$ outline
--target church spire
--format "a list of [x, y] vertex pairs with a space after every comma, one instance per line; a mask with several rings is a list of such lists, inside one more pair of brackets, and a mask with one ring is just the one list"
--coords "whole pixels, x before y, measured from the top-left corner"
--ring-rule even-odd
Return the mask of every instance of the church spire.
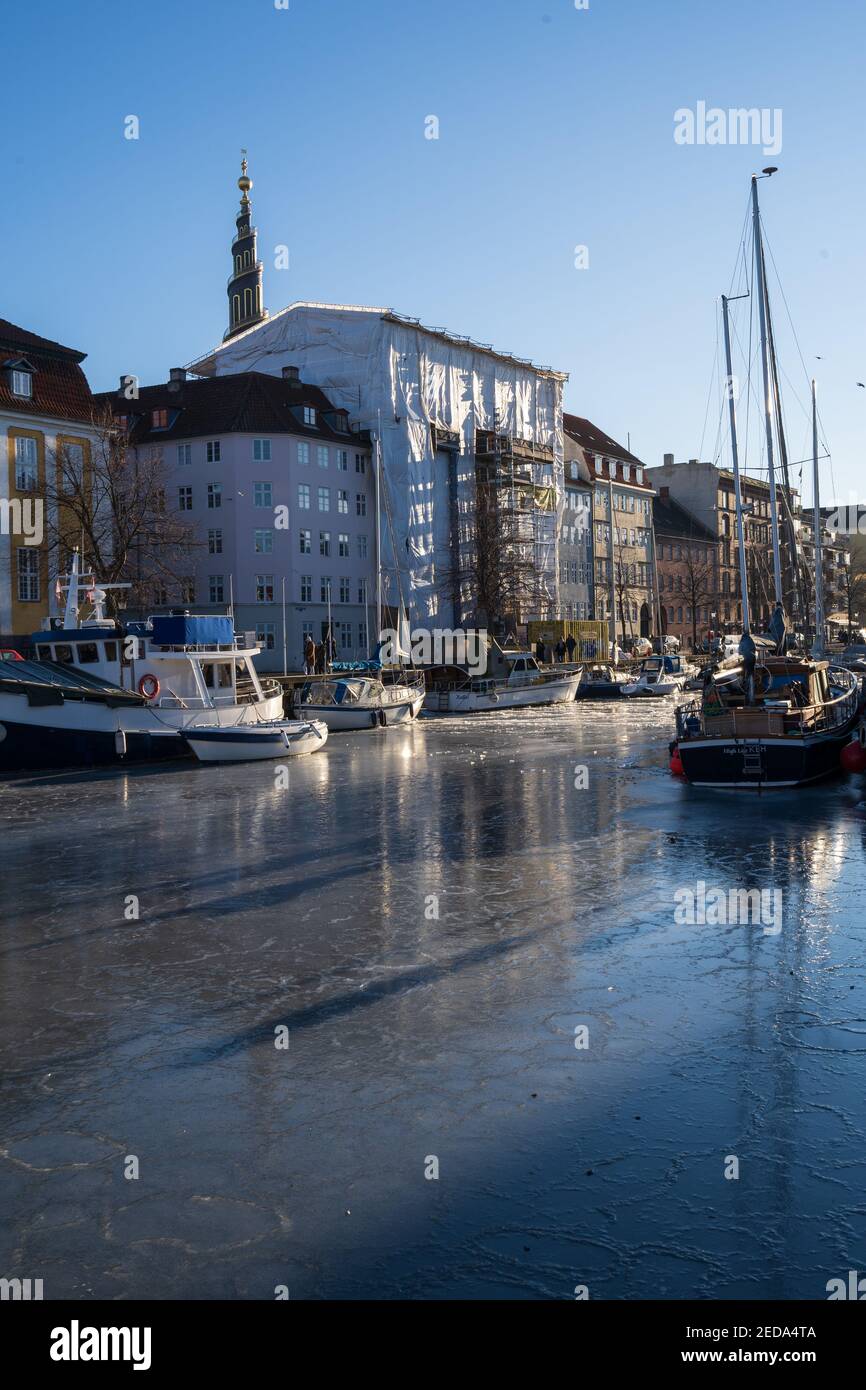
[[268, 318], [262, 300], [262, 262], [257, 260], [256, 246], [257, 230], [251, 224], [251, 207], [249, 192], [253, 184], [247, 173], [246, 151], [244, 149], [238, 186], [241, 191], [240, 210], [236, 219], [237, 230], [232, 243], [233, 272], [227, 287], [229, 307], [229, 326], [224, 336], [224, 340]]

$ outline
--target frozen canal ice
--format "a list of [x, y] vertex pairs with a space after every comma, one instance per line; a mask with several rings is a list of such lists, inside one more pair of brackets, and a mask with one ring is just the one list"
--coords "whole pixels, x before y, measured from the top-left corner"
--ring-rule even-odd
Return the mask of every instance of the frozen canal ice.
[[[866, 1267], [864, 811], [861, 778], [761, 799], [691, 791], [667, 773], [671, 706], [594, 705], [420, 722], [411, 729], [333, 736], [322, 753], [291, 763], [288, 790], [277, 786], [272, 764], [46, 776], [0, 786], [2, 857], [0, 1184], [0, 1275], [43, 1278], [46, 1298], [273, 1298], [281, 1285], [295, 1298], [569, 1298], [584, 1284], [591, 1298], [826, 1298], [826, 1281]], [[674, 893], [697, 885], [781, 889], [783, 930], [767, 933], [760, 924], [678, 925]]]

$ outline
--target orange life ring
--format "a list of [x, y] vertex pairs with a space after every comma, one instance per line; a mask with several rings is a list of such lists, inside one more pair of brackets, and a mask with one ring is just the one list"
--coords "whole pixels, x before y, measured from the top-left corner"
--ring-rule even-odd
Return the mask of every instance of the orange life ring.
[[144, 698], [150, 701], [154, 700], [159, 696], [160, 690], [160, 683], [158, 678], [152, 673], [148, 673], [143, 675], [138, 683], [138, 691]]

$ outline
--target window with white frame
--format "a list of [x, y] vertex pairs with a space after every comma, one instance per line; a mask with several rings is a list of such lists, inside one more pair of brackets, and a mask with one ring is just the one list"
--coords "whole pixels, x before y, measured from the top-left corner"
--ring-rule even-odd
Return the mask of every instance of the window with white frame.
[[208, 441], [206, 444], [206, 462], [212, 463], [221, 461], [221, 443], [218, 439], [217, 441]]
[[310, 509], [310, 487], [306, 484], [298, 484], [298, 503], [299, 509]]
[[344, 472], [348, 471], [348, 451], [344, 449], [336, 449], [336, 457], [337, 469]]
[[367, 558], [367, 536], [362, 534], [357, 537], [358, 554], [358, 558], [364, 560]]
[[84, 450], [83, 445], [74, 443], [67, 443], [62, 446], [61, 457], [63, 491], [74, 495], [80, 491], [84, 477]]
[[338, 553], [341, 558], [349, 558], [349, 537], [347, 533], [339, 533], [338, 538]]
[[349, 510], [349, 494], [347, 490], [343, 489], [337, 489], [337, 512], [343, 514], [348, 514]]
[[15, 440], [15, 486], [18, 491], [32, 491], [36, 489], [38, 482], [38, 464], [37, 443], [34, 438], [17, 436]]
[[13, 369], [11, 376], [12, 390], [13, 394], [19, 397], [28, 398], [32, 398], [32, 376], [30, 372], [25, 370]]
[[254, 549], [256, 554], [269, 554], [273, 552], [273, 531], [270, 529], [256, 529], [254, 532]]
[[179, 511], [191, 511], [193, 507], [193, 491], [191, 486], [181, 486], [178, 490]]
[[331, 583], [330, 576], [322, 575], [320, 581], [320, 601], [326, 604], [329, 600], [331, 588]]
[[19, 602], [38, 602], [40, 598], [40, 586], [39, 553], [37, 549], [29, 547], [20, 547], [17, 551], [17, 590]]
[[358, 581], [357, 594], [357, 602], [360, 604], [366, 604], [367, 600], [367, 582], [365, 578]]
[[221, 508], [222, 502], [222, 485], [218, 483], [207, 484], [207, 504], [209, 509], [216, 509]]
[[315, 623], [311, 620], [304, 620], [302, 623], [302, 645], [305, 644], [307, 636], [312, 638], [315, 630]]
[[356, 512], [358, 516], [366, 516], [366, 496], [363, 494], [356, 494]]
[[311, 530], [302, 528], [299, 531], [299, 549], [301, 554], [311, 554]]
[[224, 602], [224, 576], [220, 574], [209, 576], [209, 601], [213, 604], [220, 604]]
[[265, 462], [271, 460], [271, 440], [268, 438], [257, 438], [253, 440], [253, 462]]
[[300, 576], [300, 602], [312, 602], [312, 576], [306, 575]]
[[297, 453], [298, 463], [302, 465], [308, 465], [310, 461], [310, 447], [308, 442], [299, 442], [297, 446]]
[[208, 529], [208, 550], [209, 554], [221, 554], [223, 550], [223, 533], [221, 529]]
[[181, 443], [177, 445], [177, 465], [184, 466], [190, 465], [192, 461], [191, 456], [191, 443]]
[[351, 624], [345, 621], [341, 621], [336, 624], [337, 634], [337, 641], [338, 647], [341, 651], [346, 652], [351, 648], [352, 639], [351, 634]]
[[256, 574], [255, 581], [256, 602], [261, 603], [268, 603], [273, 602], [274, 596], [274, 580], [272, 574]]
[[253, 483], [253, 497], [254, 507], [271, 509], [272, 505], [272, 486], [271, 482], [261, 481]]
[[340, 603], [347, 604], [351, 602], [351, 583], [348, 577], [344, 576], [340, 578], [339, 599]]
[[317, 446], [317, 463], [319, 467], [328, 468], [329, 464], [329, 451], [327, 446]]
[[323, 512], [328, 512], [330, 509], [330, 489], [327, 487], [320, 487], [318, 490], [318, 509]]
[[355, 458], [355, 465], [356, 473], [365, 474], [366, 470], [366, 459], [364, 455], [360, 453], [356, 453]]
[[275, 644], [275, 623], [258, 623], [256, 627], [256, 642], [263, 650], [270, 651], [274, 650]]
[[330, 556], [330, 532], [325, 531], [321, 531], [319, 539], [320, 541], [320, 556]]
[[316, 425], [316, 412], [315, 408], [308, 406], [303, 406], [303, 420], [305, 425]]
[[359, 650], [365, 651], [367, 647], [367, 626], [366, 621], [363, 620], [358, 623], [358, 636]]

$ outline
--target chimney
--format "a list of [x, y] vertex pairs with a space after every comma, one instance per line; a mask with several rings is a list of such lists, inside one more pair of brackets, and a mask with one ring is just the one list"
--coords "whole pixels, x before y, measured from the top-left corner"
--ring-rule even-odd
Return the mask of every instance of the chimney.
[[292, 365], [285, 365], [282, 369], [282, 378], [287, 381], [300, 382], [300, 377], [299, 367]]
[[170, 368], [168, 387], [170, 391], [175, 392], [179, 391], [180, 387], [186, 380], [186, 369], [179, 367]]
[[694, 466], [699, 464], [700, 460], [696, 459], [689, 459], [688, 462], [690, 466]]
[[663, 457], [663, 463], [665, 467], [669, 466], [673, 466], [674, 462], [674, 455], [671, 453], [665, 453]]

